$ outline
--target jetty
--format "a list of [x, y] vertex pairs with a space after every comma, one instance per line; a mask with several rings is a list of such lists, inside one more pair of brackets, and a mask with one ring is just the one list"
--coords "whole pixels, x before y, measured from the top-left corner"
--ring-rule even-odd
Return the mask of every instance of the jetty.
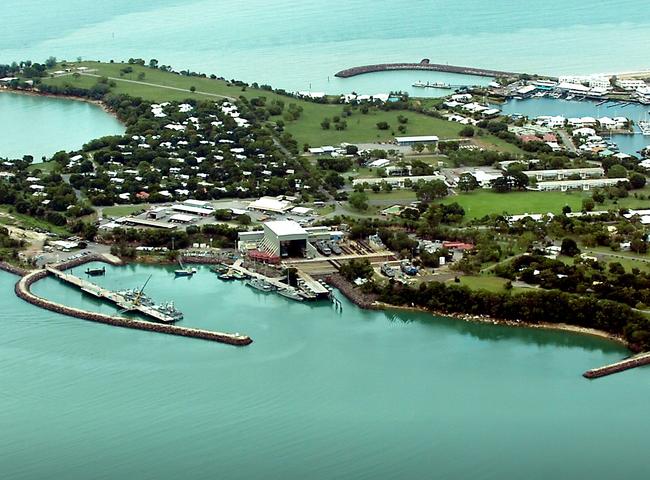
[[592, 379], [598, 378], [617, 373], [634, 368], [650, 365], [650, 352], [646, 352], [622, 360], [618, 362], [586, 371], [583, 375], [585, 378]]
[[33, 283], [48, 276], [51, 273], [44, 269], [33, 271], [22, 277], [16, 284], [14, 290], [17, 296], [31, 304], [50, 311], [94, 322], [127, 328], [178, 336], [195, 338], [238, 346], [250, 345], [254, 341], [248, 336], [237, 333], [233, 334], [201, 329], [183, 327], [175, 325], [128, 318], [91, 312], [63, 305], [40, 297], [32, 293], [30, 288]]
[[93, 283], [75, 276], [71, 274], [65, 273], [53, 267], [47, 266], [46, 271], [65, 283], [78, 288], [83, 292], [100, 299], [106, 300], [116, 305], [125, 312], [136, 312], [148, 317], [156, 321], [166, 323], [173, 323], [180, 319], [178, 316], [172, 315], [161, 310], [152, 305], [143, 304], [134, 299], [129, 299], [122, 293], [109, 290]]
[[386, 71], [404, 70], [417, 71], [431, 71], [488, 77], [518, 77], [520, 73], [474, 67], [454, 66], [454, 65], [430, 63], [429, 59], [424, 59], [418, 63], [390, 63], [359, 66], [341, 70], [334, 75], [340, 78], [348, 78], [364, 74]]

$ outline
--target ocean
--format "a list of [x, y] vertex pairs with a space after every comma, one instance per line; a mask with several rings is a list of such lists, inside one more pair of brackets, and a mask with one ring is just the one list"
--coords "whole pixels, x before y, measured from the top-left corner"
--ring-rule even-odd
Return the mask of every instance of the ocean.
[[[243, 348], [100, 325], [43, 311], [13, 296], [14, 276], [0, 272], [3, 307], [0, 343], [0, 452], [3, 478], [18, 480], [53, 478], [70, 480], [101, 479], [341, 479], [497, 479], [526, 477], [530, 479], [643, 478], [650, 474], [644, 451], [650, 369], [643, 368], [590, 382], [580, 376], [584, 370], [619, 359], [627, 352], [611, 341], [575, 334], [480, 324], [398, 311], [363, 311], [343, 299], [343, 313], [337, 313], [329, 303], [303, 304], [253, 290], [239, 282], [222, 282], [205, 267], [192, 278], [174, 278], [173, 267], [134, 265], [107, 268], [107, 276], [91, 279], [112, 289], [138, 288], [152, 275], [145, 292], [156, 301], [174, 300], [186, 317], [181, 324], [251, 335], [255, 343]], [[115, 311], [50, 277], [34, 286], [36, 294], [82, 308], [107, 312]]]

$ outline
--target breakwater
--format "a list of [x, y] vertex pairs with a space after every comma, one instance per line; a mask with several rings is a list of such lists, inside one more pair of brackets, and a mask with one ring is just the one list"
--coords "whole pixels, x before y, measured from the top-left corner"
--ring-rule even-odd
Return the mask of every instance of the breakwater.
[[598, 378], [631, 369], [643, 366], [650, 365], [650, 352], [646, 352], [620, 361], [612, 364], [586, 371], [583, 375], [585, 378], [592, 379]]
[[2, 270], [15, 275], [19, 276], [23, 276], [27, 274], [27, 270], [8, 263], [0, 261], [0, 270]]
[[156, 323], [140, 320], [91, 312], [56, 303], [33, 294], [30, 289], [31, 285], [37, 281], [45, 278], [48, 274], [48, 270], [36, 270], [22, 277], [16, 284], [14, 289], [17, 296], [31, 304], [50, 311], [98, 323], [121, 327], [179, 336], [195, 338], [222, 343], [238, 346], [244, 346], [252, 343], [252, 339], [246, 335], [232, 334], [207, 330], [183, 327], [173, 325]]
[[341, 78], [347, 78], [369, 73], [400, 70], [425, 71], [432, 71], [470, 75], [488, 77], [515, 77], [520, 75], [519, 73], [488, 69], [440, 64], [430, 63], [428, 59], [424, 59], [419, 63], [391, 63], [360, 66], [342, 70], [336, 73], [335, 76]]

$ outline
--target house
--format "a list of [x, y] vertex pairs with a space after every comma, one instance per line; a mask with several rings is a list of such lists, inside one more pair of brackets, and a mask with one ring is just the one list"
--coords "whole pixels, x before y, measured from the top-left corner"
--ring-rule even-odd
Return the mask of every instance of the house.
[[618, 79], [615, 83], [617, 87], [627, 91], [636, 91], [640, 89], [648, 87], [648, 86], [643, 80], [635, 79]]

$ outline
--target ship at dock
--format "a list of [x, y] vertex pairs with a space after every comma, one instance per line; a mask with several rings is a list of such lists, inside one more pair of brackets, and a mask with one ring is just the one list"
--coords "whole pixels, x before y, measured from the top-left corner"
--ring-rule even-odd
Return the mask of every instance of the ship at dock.
[[414, 87], [419, 88], [426, 88], [447, 89], [451, 89], [452, 87], [451, 85], [447, 83], [437, 82], [427, 82], [417, 81], [411, 85]]
[[198, 271], [194, 268], [190, 268], [184, 267], [184, 266], [181, 260], [179, 260], [179, 266], [180, 268], [175, 270], [174, 272], [176, 277], [184, 277], [193, 276]]

